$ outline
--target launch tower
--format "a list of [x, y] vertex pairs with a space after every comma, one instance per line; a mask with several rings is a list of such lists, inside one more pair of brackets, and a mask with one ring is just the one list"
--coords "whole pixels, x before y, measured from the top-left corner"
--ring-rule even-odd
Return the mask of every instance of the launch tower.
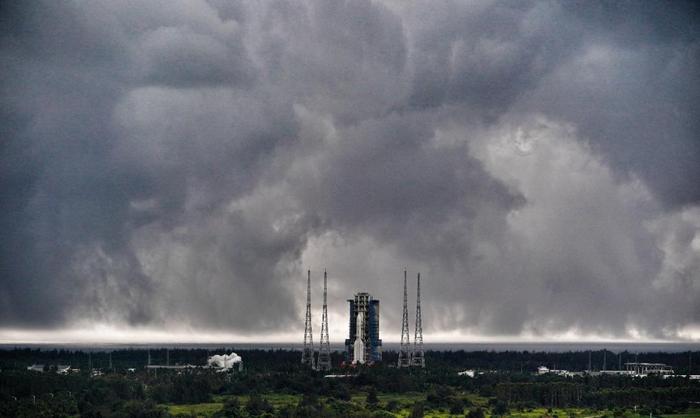
[[314, 351], [312, 331], [311, 312], [310, 270], [308, 270], [307, 283], [307, 295], [306, 314], [305, 325], [304, 344], [301, 362], [305, 365], [308, 365], [310, 368], [315, 369]]
[[423, 345], [422, 324], [422, 320], [420, 298], [420, 273], [417, 274], [417, 288], [416, 311], [415, 333], [414, 338], [414, 347], [411, 360], [412, 366], [425, 368], [425, 361]]
[[327, 296], [327, 274], [324, 269], [324, 282], [323, 301], [322, 320], [319, 353], [317, 365], [317, 369], [322, 371], [331, 370], [331, 365], [330, 348], [328, 330]]
[[404, 270], [403, 306], [402, 325], [401, 342], [398, 360], [398, 368], [409, 367], [411, 364], [411, 349], [409, 337], [408, 310], [407, 306], [408, 302], [407, 291], [407, 285], [406, 270]]

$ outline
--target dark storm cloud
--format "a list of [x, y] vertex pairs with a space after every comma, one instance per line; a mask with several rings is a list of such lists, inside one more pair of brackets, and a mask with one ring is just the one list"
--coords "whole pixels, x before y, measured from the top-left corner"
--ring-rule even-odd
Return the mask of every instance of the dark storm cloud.
[[426, 272], [426, 324], [433, 330], [513, 335], [574, 331], [610, 335], [678, 336], [684, 327], [698, 324], [699, 227], [698, 52], [697, 6], [689, 3], [525, 2], [411, 4], [358, 1], [284, 2], [129, 2], [53, 3], [1, 5], [2, 56], [0, 186], [2, 191], [0, 325], [11, 327], [70, 327], [78, 318], [95, 322], [273, 332], [298, 327], [302, 271], [311, 263], [338, 270], [333, 309], [337, 313], [346, 294], [364, 287], [384, 300], [385, 330], [395, 325], [399, 292], [391, 278], [405, 264]]
[[[502, 217], [511, 209], [523, 203], [522, 198], [488, 175], [477, 160], [470, 158], [466, 144], [447, 149], [430, 145], [436, 121], [434, 117], [409, 112], [401, 116], [392, 115], [379, 120], [372, 120], [341, 130], [343, 141], [328, 152], [319, 168], [321, 182], [299, 194], [312, 204], [313, 210], [332, 228], [351, 233], [361, 231], [389, 244], [398, 242], [409, 255], [450, 262], [453, 257], [458, 258], [470, 253], [469, 228], [478, 212], [487, 208]], [[308, 187], [307, 179], [303, 177], [298, 181], [301, 188]], [[465, 229], [453, 227], [455, 222]]]
[[[700, 88], [694, 80], [700, 79], [700, 45], [697, 21], [700, 11], [697, 4], [680, 2], [669, 5], [659, 3], [641, 7], [632, 3], [584, 3], [566, 6], [574, 24], [589, 32], [578, 59], [548, 77], [535, 96], [537, 106], [547, 113], [572, 121], [613, 160], [613, 166], [641, 174], [667, 206], [697, 204], [700, 199], [700, 189], [694, 185], [700, 176], [700, 142], [697, 135], [700, 117], [696, 107], [700, 92]], [[581, 55], [593, 55], [597, 53], [611, 55], [598, 61], [581, 59]]]
[[[3, 112], [12, 131], [3, 137], [2, 168], [3, 203], [10, 207], [3, 211], [2, 224], [7, 234], [2, 246], [4, 291], [3, 316], [10, 323], [47, 324], [62, 323], [76, 289], [101, 278], [83, 277], [68, 278], [66, 266], [80, 243], [103, 237], [109, 240], [114, 257], [123, 257], [123, 234], [120, 216], [124, 208], [124, 178], [118, 178], [106, 159], [107, 145], [114, 136], [109, 127], [110, 113], [118, 94], [119, 79], [111, 69], [121, 52], [107, 36], [82, 27], [80, 13], [50, 4], [43, 8], [14, 11], [3, 5], [2, 33], [4, 70], [3, 91]], [[130, 274], [124, 279], [136, 288], [147, 285], [139, 274]], [[131, 273], [135, 267], [126, 261], [124, 268]], [[136, 311], [147, 309], [141, 305]]]
[[458, 103], [477, 108], [488, 116], [497, 116], [514, 102], [518, 96], [534, 86], [543, 75], [573, 52], [578, 42], [573, 32], [559, 30], [563, 16], [558, 4], [504, 3], [483, 4], [471, 9], [457, 2], [435, 8], [425, 5], [416, 12], [417, 28], [414, 43], [418, 53], [415, 59], [416, 71], [412, 100], [415, 105], [438, 106], [447, 103]]
[[[640, 5], [633, 3], [586, 2], [557, 4], [500, 2], [471, 8], [453, 4], [445, 8], [426, 6], [416, 13], [419, 30], [416, 37], [416, 81], [413, 88], [414, 104], [436, 106], [456, 101], [482, 110], [486, 117], [498, 117], [505, 110], [513, 107], [544, 112], [576, 123], [587, 138], [593, 141], [625, 172], [631, 170], [641, 175], [669, 206], [698, 203], [700, 188], [693, 186], [699, 176], [700, 143], [697, 138], [699, 116], [697, 112], [700, 46], [698, 40], [697, 5], [686, 3]], [[579, 62], [591, 48], [609, 48], [609, 61], [589, 64]]]
[[227, 83], [240, 84], [251, 78], [252, 69], [247, 68], [246, 58], [243, 51], [228, 47], [222, 42], [211, 37], [196, 33], [189, 29], [171, 28], [160, 28], [149, 33], [140, 39], [141, 49], [136, 55], [143, 55], [142, 69], [146, 83], [161, 84], [176, 87], [180, 86], [184, 87], [210, 84], [214, 85]]

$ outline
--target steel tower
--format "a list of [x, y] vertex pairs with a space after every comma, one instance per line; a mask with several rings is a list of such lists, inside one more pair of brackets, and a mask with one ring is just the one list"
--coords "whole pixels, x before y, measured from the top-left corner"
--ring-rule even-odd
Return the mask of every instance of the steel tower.
[[324, 280], [323, 303], [322, 319], [319, 354], [317, 365], [317, 369], [323, 371], [331, 369], [330, 344], [329, 345], [328, 324], [327, 301], [327, 273], [324, 269]]
[[415, 325], [414, 347], [411, 359], [411, 365], [425, 368], [425, 360], [423, 346], [422, 323], [420, 299], [420, 273], [418, 273], [417, 278], [416, 320]]
[[401, 343], [398, 360], [398, 367], [409, 367], [411, 364], [411, 348], [409, 338], [408, 312], [407, 303], [407, 287], [406, 270], [404, 270], [404, 282], [403, 305], [402, 328]]
[[305, 324], [304, 345], [301, 362], [313, 369], [315, 368], [314, 352], [312, 331], [311, 312], [310, 270], [308, 270], [307, 283], [307, 298], [306, 311]]

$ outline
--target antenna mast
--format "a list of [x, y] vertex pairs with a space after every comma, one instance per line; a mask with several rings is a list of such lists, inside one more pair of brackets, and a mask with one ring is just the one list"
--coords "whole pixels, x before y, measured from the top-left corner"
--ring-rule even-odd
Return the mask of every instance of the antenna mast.
[[411, 348], [409, 338], [408, 312], [407, 303], [407, 285], [406, 270], [404, 270], [404, 282], [403, 305], [402, 327], [401, 342], [400, 350], [398, 360], [398, 367], [409, 367], [411, 364]]
[[320, 348], [317, 366], [317, 370], [330, 370], [331, 368], [330, 348], [328, 330], [327, 296], [327, 273], [324, 268], [324, 285], [323, 300], [322, 319], [320, 343]]
[[417, 274], [417, 288], [416, 311], [415, 333], [414, 340], [414, 346], [412, 358], [412, 365], [415, 366], [425, 368], [425, 361], [423, 345], [422, 320], [420, 298], [420, 273]]
[[308, 270], [307, 281], [307, 298], [306, 311], [305, 324], [304, 345], [301, 362], [313, 369], [315, 368], [314, 355], [313, 340], [312, 333], [311, 310], [310, 269]]

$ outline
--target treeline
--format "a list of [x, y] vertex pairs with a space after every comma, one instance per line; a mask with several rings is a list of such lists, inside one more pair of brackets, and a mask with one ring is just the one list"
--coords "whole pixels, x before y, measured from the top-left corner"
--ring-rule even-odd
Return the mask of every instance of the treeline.
[[[172, 364], [204, 364], [210, 354], [235, 351], [244, 358], [244, 372], [220, 373], [207, 369], [197, 369], [147, 371], [144, 367], [148, 358], [147, 350], [116, 350], [111, 353], [113, 369], [109, 369], [109, 352], [45, 350], [0, 350], [0, 417], [43, 416], [166, 416], [163, 404], [189, 404], [211, 402], [214, 396], [223, 395], [228, 399], [221, 416], [365, 416], [394, 411], [401, 406], [394, 404], [379, 405], [377, 394], [423, 393], [425, 398], [415, 406], [417, 417], [422, 408], [442, 408], [461, 415], [464, 410], [478, 416], [482, 411], [470, 403], [466, 394], [475, 394], [489, 400], [489, 414], [497, 415], [516, 409], [575, 406], [596, 408], [637, 407], [666, 412], [682, 410], [700, 399], [700, 382], [683, 378], [664, 379], [660, 377], [635, 378], [611, 375], [566, 377], [533, 374], [534, 368], [515, 366], [522, 363], [538, 365], [549, 359], [572, 362], [574, 366], [583, 358], [587, 368], [588, 353], [553, 353], [427, 352], [427, 369], [398, 369], [393, 366], [396, 353], [388, 353], [384, 364], [373, 367], [335, 369], [331, 373], [346, 374], [350, 377], [324, 378], [324, 373], [309, 370], [300, 365], [300, 352], [288, 350], [216, 350], [196, 349], [150, 350], [152, 363], [164, 363], [167, 356]], [[50, 368], [42, 373], [27, 371], [26, 366], [34, 363], [47, 364], [70, 364], [81, 372], [60, 375]], [[264, 396], [275, 393], [299, 396], [298, 404], [272, 410]], [[665, 359], [669, 364], [689, 355], [683, 353], [644, 358], [648, 362]], [[457, 372], [466, 368], [483, 370], [473, 378], [459, 376]], [[360, 393], [368, 399], [360, 410], [352, 399]], [[104, 375], [94, 376], [87, 366], [103, 369]], [[340, 364], [342, 353], [333, 353], [334, 365]], [[247, 402], [238, 404], [232, 396], [246, 396]]]
[[686, 385], [687, 382], [679, 381], [680, 385], [661, 387], [650, 387], [596, 388], [585, 384], [585, 382], [543, 382], [514, 383], [510, 382], [497, 384], [495, 388], [496, 398], [516, 408], [531, 408], [537, 406], [543, 406], [560, 408], [581, 406], [599, 409], [628, 408], [639, 407], [657, 409], [666, 413], [684, 410], [693, 402], [697, 402], [700, 397], [700, 385]]
[[[198, 348], [194, 349], [173, 348], [143, 349], [124, 349], [99, 351], [22, 349], [0, 350], [0, 369], [22, 368], [34, 363], [43, 364], [66, 364], [76, 368], [86, 368], [91, 363], [94, 368], [107, 368], [111, 361], [115, 369], [144, 367], [148, 363], [149, 351], [152, 364], [185, 364], [204, 365], [209, 356], [234, 351], [243, 357], [245, 365], [257, 371], [288, 369], [293, 370], [299, 362], [299, 351], [278, 349], [276, 350], [242, 349], [221, 347], [213, 349]], [[583, 371], [588, 369], [590, 357], [591, 370], [616, 370], [621, 363], [623, 370], [625, 362], [636, 362], [663, 363], [672, 367], [677, 374], [700, 373], [700, 351], [671, 353], [663, 352], [637, 353], [626, 352], [616, 353], [607, 350], [589, 351], [551, 352], [508, 351], [501, 352], [456, 350], [458, 351], [426, 351], [427, 363], [434, 367], [520, 372], [535, 372], [538, 366], [575, 371]], [[387, 351], [384, 355], [384, 364], [396, 364], [397, 352]], [[344, 358], [343, 353], [333, 352], [332, 361], [334, 365], [340, 365]]]
[[[73, 350], [47, 350], [24, 348], [5, 350], [0, 350], [0, 370], [23, 369], [33, 364], [54, 365], [69, 365], [73, 368], [86, 369], [90, 366], [97, 369], [108, 369], [110, 364], [114, 370], [124, 370], [130, 368], [144, 368], [148, 363], [150, 355], [151, 364], [169, 365], [188, 364], [199, 366], [207, 365], [207, 359], [214, 354], [227, 354], [233, 351], [242, 356], [246, 368], [250, 367], [253, 371], [286, 370], [294, 370], [300, 362], [299, 351], [281, 349], [273, 350], [250, 349], [244, 350], [223, 347], [211, 349], [193, 349], [171, 348], [141, 349], [124, 349], [95, 351]], [[342, 353], [335, 352], [331, 354], [333, 364], [338, 365], [344, 360]]]
[[[475, 393], [488, 400], [487, 413], [497, 415], [543, 406], [554, 408], [577, 406], [601, 409], [637, 408], [666, 413], [684, 411], [690, 403], [700, 398], [700, 384], [686, 379], [638, 379], [604, 376], [570, 378], [500, 373], [483, 374], [473, 378], [460, 377], [447, 379], [439, 370], [409, 370], [383, 367], [354, 370], [355, 376], [348, 378], [324, 378], [321, 374], [299, 368], [293, 372], [280, 371], [232, 374], [203, 370], [195, 370], [179, 373], [174, 371], [127, 373], [110, 373], [95, 377], [84, 374], [62, 376], [53, 372], [37, 373], [21, 370], [0, 372], [0, 417], [69, 416], [101, 417], [140, 416], [160, 417], [168, 415], [162, 404], [189, 404], [211, 402], [214, 395], [229, 395], [220, 416], [316, 417], [383, 416], [381, 412], [394, 412], [406, 407], [416, 408], [416, 417], [423, 410], [442, 409], [456, 415], [469, 413], [478, 417], [481, 405], [473, 405], [466, 394]], [[395, 402], [380, 403], [378, 394], [416, 392], [425, 394], [415, 405], [401, 405]], [[296, 404], [273, 408], [265, 397], [272, 393], [298, 395], [300, 400]], [[365, 400], [360, 406], [352, 397], [364, 393]], [[247, 402], [240, 402], [233, 396], [246, 396]]]
[[700, 351], [670, 352], [654, 352], [632, 353], [627, 351], [621, 352], [613, 352], [608, 350], [555, 352], [505, 351], [501, 352], [487, 351], [477, 351], [467, 352], [459, 349], [458, 351], [430, 351], [426, 353], [432, 365], [440, 365], [446, 367], [458, 367], [517, 372], [521, 371], [528, 372], [535, 371], [540, 365], [553, 369], [560, 369], [572, 371], [581, 371], [588, 370], [590, 357], [591, 370], [617, 370], [620, 365], [624, 370], [626, 362], [664, 363], [672, 367], [677, 374], [700, 373]]

